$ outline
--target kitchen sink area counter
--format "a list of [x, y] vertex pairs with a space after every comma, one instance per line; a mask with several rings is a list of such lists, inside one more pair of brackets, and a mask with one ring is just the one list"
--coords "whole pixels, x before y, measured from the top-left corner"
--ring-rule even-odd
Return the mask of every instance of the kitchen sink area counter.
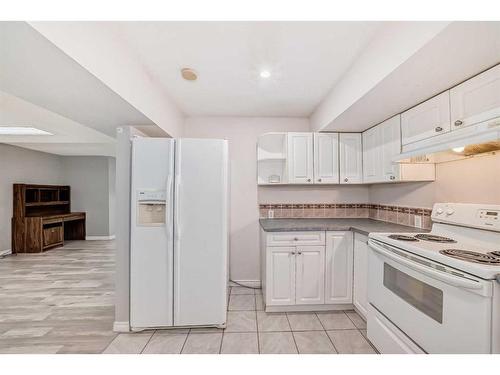
[[418, 228], [366, 218], [301, 218], [299, 219], [260, 219], [260, 225], [264, 232], [317, 231], [351, 231], [362, 234], [367, 235], [374, 232], [401, 233], [416, 233], [429, 232], [426, 229]]

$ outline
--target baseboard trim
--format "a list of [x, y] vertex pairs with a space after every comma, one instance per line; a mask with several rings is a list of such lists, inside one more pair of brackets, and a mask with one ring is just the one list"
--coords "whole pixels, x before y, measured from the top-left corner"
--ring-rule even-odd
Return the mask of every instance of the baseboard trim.
[[238, 285], [233, 282], [236, 282], [243, 285], [243, 286], [247, 286], [256, 288], [260, 288], [261, 286], [261, 281], [259, 280], [234, 280], [229, 282], [230, 286], [236, 286]]
[[116, 238], [115, 235], [110, 235], [112, 236], [86, 236], [86, 238], [84, 238], [88, 241], [99, 240], [114, 240]]
[[354, 309], [352, 304], [320, 304], [318, 305], [276, 305], [272, 306], [266, 305], [265, 308], [265, 312], [301, 312], [324, 311], [329, 311], [350, 310]]
[[3, 256], [9, 255], [13, 253], [12, 252], [11, 249], [7, 249], [5, 250], [1, 250], [0, 253], [0, 257]]
[[115, 321], [113, 325], [113, 331], [116, 332], [130, 332], [130, 326], [128, 321], [124, 321], [120, 322], [119, 321]]

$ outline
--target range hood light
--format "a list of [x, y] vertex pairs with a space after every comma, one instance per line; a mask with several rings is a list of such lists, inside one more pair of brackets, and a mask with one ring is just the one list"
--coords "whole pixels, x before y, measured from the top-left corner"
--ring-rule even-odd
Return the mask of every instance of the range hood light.
[[452, 151], [456, 153], [462, 153], [465, 149], [465, 147], [461, 146], [463, 147], [456, 147], [452, 148]]

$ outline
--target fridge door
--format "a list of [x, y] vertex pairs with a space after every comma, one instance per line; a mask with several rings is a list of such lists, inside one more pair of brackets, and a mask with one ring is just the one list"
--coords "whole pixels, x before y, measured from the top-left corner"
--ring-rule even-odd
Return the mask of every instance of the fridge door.
[[180, 326], [191, 325], [220, 325], [226, 323], [227, 293], [228, 212], [228, 150], [227, 141], [204, 139], [180, 139], [176, 141], [174, 220], [175, 241], [174, 250], [174, 325]]
[[130, 324], [132, 328], [139, 328], [169, 326], [173, 325], [173, 211], [174, 143], [173, 139], [151, 138], [135, 138], [132, 142], [131, 199], [131, 232], [130, 287]]

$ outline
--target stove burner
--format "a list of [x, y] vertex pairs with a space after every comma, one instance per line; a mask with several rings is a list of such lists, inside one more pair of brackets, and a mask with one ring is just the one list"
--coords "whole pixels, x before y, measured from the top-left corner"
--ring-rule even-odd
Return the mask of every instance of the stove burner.
[[388, 238], [395, 239], [395, 240], [408, 241], [419, 241], [415, 237], [406, 235], [396, 234], [391, 234], [393, 235], [389, 235]]
[[457, 249], [447, 249], [439, 251], [442, 254], [448, 256], [465, 261], [477, 263], [487, 265], [500, 265], [500, 258], [490, 255], [476, 252]]
[[500, 258], [500, 251], [492, 251], [494, 252], [489, 252], [488, 255]]
[[429, 234], [418, 234], [414, 236], [416, 237], [415, 238], [422, 240], [434, 242], [445, 243], [456, 243], [456, 241], [450, 238], [440, 236]]

